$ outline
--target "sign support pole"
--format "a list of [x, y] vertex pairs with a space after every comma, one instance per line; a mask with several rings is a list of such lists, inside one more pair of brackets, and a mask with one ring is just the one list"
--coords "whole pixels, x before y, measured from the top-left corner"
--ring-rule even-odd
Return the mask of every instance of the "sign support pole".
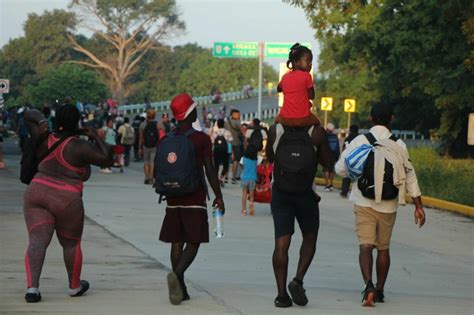
[[327, 115], [328, 111], [326, 110], [323, 112], [325, 113], [324, 116], [324, 126], [325, 130], [327, 126], [327, 117], [328, 113]]
[[259, 43], [259, 65], [258, 86], [258, 100], [257, 116], [261, 121], [262, 105], [262, 95], [263, 75], [263, 69], [264, 47], [264, 43], [260, 42], [262, 43]]
[[350, 128], [351, 124], [351, 112], [348, 112], [348, 130]]

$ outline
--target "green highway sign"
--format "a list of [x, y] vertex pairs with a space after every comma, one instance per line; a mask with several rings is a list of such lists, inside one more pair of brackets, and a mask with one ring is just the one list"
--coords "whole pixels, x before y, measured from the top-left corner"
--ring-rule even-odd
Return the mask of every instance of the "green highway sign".
[[[287, 43], [267, 42], [269, 43], [265, 43], [264, 55], [268, 58], [288, 58], [289, 52], [294, 43]], [[302, 43], [301, 45], [305, 46], [311, 49], [311, 44], [309, 43]]]
[[258, 42], [215, 42], [213, 46], [213, 56], [223, 58], [258, 58], [258, 54], [259, 46]]

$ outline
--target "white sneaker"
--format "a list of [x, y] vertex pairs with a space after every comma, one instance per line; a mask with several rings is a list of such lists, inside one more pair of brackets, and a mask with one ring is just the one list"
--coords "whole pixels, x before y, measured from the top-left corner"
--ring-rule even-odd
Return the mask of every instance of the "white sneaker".
[[332, 191], [331, 187], [330, 186], [326, 186], [324, 189], [324, 191], [328, 192]]
[[104, 168], [102, 172], [108, 174], [112, 173], [112, 169], [110, 168], [105, 168], [105, 170]]

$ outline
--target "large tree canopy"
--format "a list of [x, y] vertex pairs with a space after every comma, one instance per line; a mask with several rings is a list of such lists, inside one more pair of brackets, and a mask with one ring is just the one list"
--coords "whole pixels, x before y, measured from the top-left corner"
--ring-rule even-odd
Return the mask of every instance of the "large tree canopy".
[[80, 26], [93, 32], [94, 36], [101, 39], [106, 48], [96, 52], [79, 43], [73, 35], [69, 36], [73, 46], [76, 51], [85, 55], [88, 59], [75, 62], [98, 70], [104, 77], [114, 97], [122, 103], [125, 97], [129, 95], [133, 89], [131, 82], [126, 81], [139, 69], [139, 64], [148, 52], [157, 46], [159, 41], [168, 36], [172, 36], [184, 28], [184, 23], [179, 20], [175, 0], [73, 0], [70, 6], [77, 15]]
[[[318, 78], [324, 90], [319, 93], [332, 94], [338, 97], [352, 96], [359, 100], [360, 110], [363, 114], [361, 118], [365, 120], [369, 102], [383, 98], [396, 104], [397, 119], [394, 126], [399, 128], [414, 129], [426, 134], [432, 129], [442, 140], [443, 147], [453, 155], [463, 155], [469, 151], [466, 142], [466, 138], [468, 113], [474, 111], [472, 100], [474, 96], [473, 50], [474, 36], [474, 2], [467, 0], [446, 1], [428, 0], [401, 1], [399, 0], [359, 1], [293, 0], [285, 0], [290, 3], [303, 8], [316, 32], [316, 36], [321, 42], [322, 50], [319, 58], [321, 74]], [[340, 112], [339, 119], [343, 119]]]

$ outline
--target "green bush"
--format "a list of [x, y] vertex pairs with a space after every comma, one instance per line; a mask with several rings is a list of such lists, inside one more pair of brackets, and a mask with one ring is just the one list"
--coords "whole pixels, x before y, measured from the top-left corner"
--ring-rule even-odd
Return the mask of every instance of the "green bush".
[[410, 157], [415, 167], [420, 187], [423, 195], [467, 205], [474, 206], [474, 159], [452, 159], [441, 157], [437, 154], [433, 148], [427, 147], [409, 148]]

